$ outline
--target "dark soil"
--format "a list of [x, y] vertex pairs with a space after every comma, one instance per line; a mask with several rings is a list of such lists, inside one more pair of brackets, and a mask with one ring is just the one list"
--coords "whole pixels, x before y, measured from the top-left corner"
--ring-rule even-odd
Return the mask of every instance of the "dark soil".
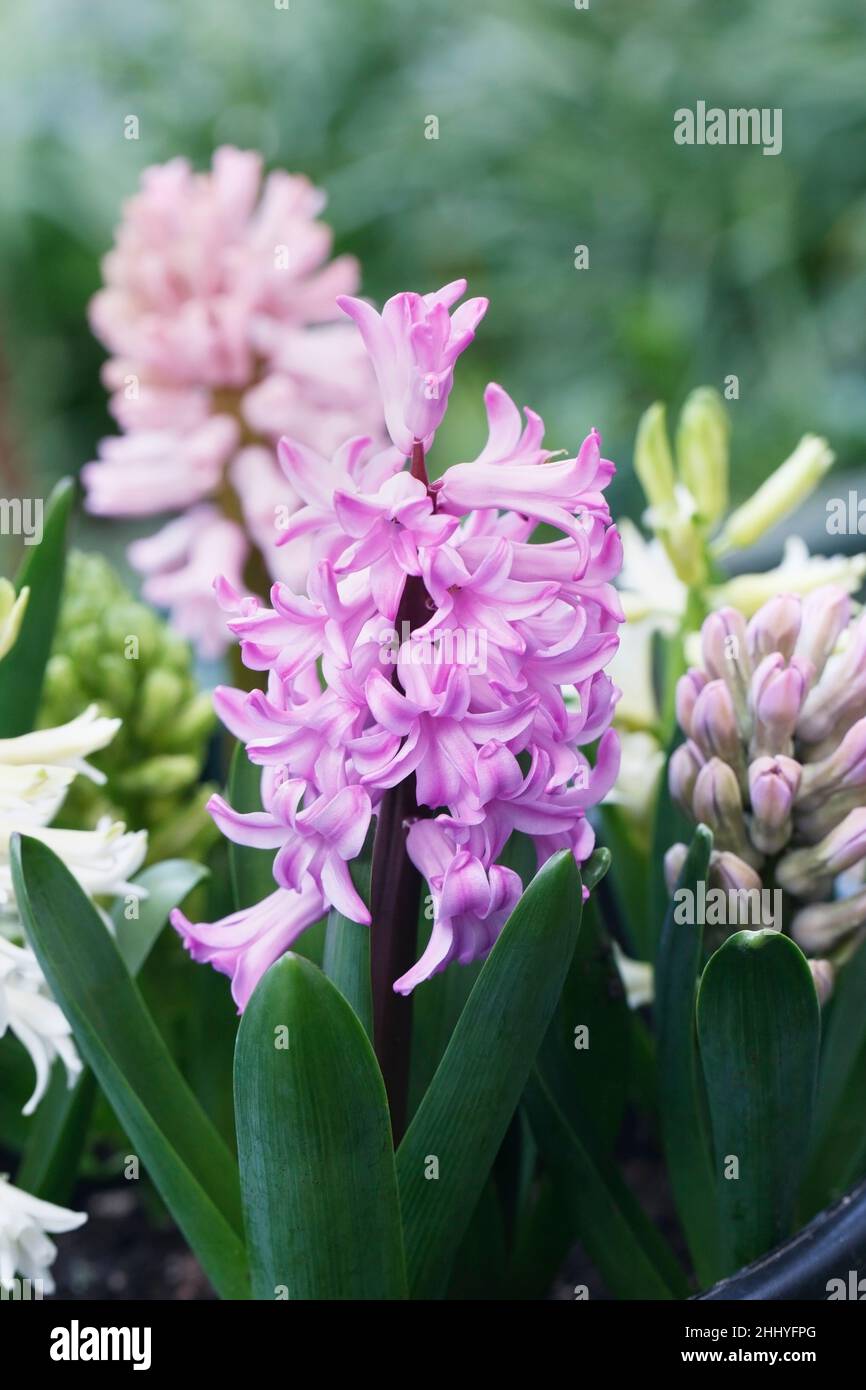
[[53, 1269], [57, 1287], [53, 1298], [67, 1300], [213, 1300], [212, 1288], [177, 1228], [154, 1219], [154, 1214], [146, 1209], [137, 1189], [126, 1186], [79, 1191], [70, 1206], [88, 1212], [88, 1224], [58, 1239], [58, 1256]]

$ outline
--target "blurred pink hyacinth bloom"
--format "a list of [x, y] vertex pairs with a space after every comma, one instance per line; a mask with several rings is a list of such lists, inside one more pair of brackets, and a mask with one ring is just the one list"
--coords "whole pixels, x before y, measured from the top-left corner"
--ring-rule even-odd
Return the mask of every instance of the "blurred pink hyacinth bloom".
[[[380, 317], [354, 300], [351, 305], [374, 363], [394, 447], [383, 448], [368, 436], [352, 437], [328, 456], [287, 437], [280, 442], [279, 459], [299, 504], [280, 540], [306, 543], [311, 563], [304, 593], [276, 581], [267, 605], [240, 590], [229, 573], [215, 587], [246, 667], [267, 673], [267, 690], [218, 689], [214, 700], [220, 717], [261, 770], [262, 811], [241, 813], [216, 796], [210, 812], [228, 839], [272, 852], [275, 896], [212, 925], [191, 923], [179, 910], [171, 918], [193, 956], [230, 975], [235, 1003], [243, 1010], [262, 972], [331, 907], [358, 924], [372, 920], [349, 871], [376, 823], [372, 884], [374, 935], [417, 921], [417, 906], [401, 902], [391, 880], [408, 864], [428, 883], [433, 929], [419, 960], [388, 983], [403, 996], [453, 961], [468, 963], [488, 954], [522, 890], [521, 878], [503, 859], [514, 831], [530, 837], [539, 866], [561, 849], [583, 864], [595, 846], [587, 811], [608, 793], [619, 771], [619, 743], [610, 725], [619, 693], [604, 670], [617, 649], [622, 610], [613, 584], [623, 552], [603, 494], [614, 472], [593, 429], [572, 458], [560, 459], [543, 447], [543, 423], [494, 384], [487, 388], [488, 443], [474, 461], [454, 464], [431, 483], [424, 456], [447, 404], [455, 359], [470, 340], [482, 309], [475, 300], [449, 318], [448, 310], [466, 286], [459, 281], [432, 295], [396, 295]], [[441, 388], [434, 408], [419, 403], [419, 383], [427, 373]], [[531, 543], [539, 521], [559, 530], [559, 538]], [[381, 847], [392, 867], [377, 869]]]
[[131, 561], [144, 575], [144, 597], [170, 610], [174, 623], [209, 656], [223, 651], [228, 637], [211, 593], [213, 574], [222, 570], [240, 583], [253, 546], [264, 556], [271, 577], [302, 584], [307, 567], [304, 546], [276, 549], [278, 528], [299, 502], [275, 462], [275, 442], [285, 433], [328, 456], [348, 434], [382, 431], [382, 410], [363, 346], [337, 306], [337, 296], [356, 291], [360, 272], [353, 257], [330, 259], [332, 235], [320, 218], [326, 199], [305, 177], [276, 171], [263, 178], [261, 156], [225, 146], [214, 153], [211, 172], [197, 173], [181, 158], [145, 170], [139, 191], [127, 202], [113, 248], [103, 261], [104, 285], [90, 304], [91, 327], [112, 355], [102, 373], [122, 435], [102, 441], [98, 458], [83, 468], [89, 510], [97, 515], [136, 518], [178, 512], [189, 527], [170, 522], [164, 531], [132, 548]]

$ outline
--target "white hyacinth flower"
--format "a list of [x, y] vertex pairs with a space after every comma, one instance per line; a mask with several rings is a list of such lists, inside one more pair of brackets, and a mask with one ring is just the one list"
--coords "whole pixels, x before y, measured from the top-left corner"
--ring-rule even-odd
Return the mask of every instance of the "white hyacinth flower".
[[99, 784], [105, 783], [105, 776], [85, 761], [87, 755], [106, 747], [113, 739], [121, 725], [122, 720], [100, 716], [97, 704], [92, 704], [74, 719], [65, 724], [50, 729], [41, 729], [9, 739], [0, 739], [0, 767], [69, 768], [88, 777]]
[[620, 770], [616, 783], [605, 798], [603, 804], [621, 806], [630, 822], [638, 829], [646, 830], [651, 824], [659, 777], [665, 762], [665, 752], [654, 735], [644, 730], [625, 731], [620, 734], [621, 757]]
[[628, 624], [646, 620], [667, 635], [673, 635], [678, 629], [686, 608], [688, 589], [678, 577], [662, 544], [657, 538], [646, 540], [633, 522], [626, 518], [618, 526], [622, 543], [623, 561], [617, 584]]
[[655, 997], [654, 982], [654, 969], [651, 963], [631, 959], [625, 955], [616, 941], [611, 941], [615, 963], [626, 994], [626, 998], [629, 1008], [634, 1010], [652, 1003]]
[[8, 1030], [15, 1035], [28, 1051], [36, 1069], [36, 1082], [34, 1090], [23, 1110], [25, 1116], [33, 1113], [47, 1088], [53, 1063], [58, 1057], [65, 1067], [70, 1087], [81, 1073], [82, 1065], [73, 1042], [71, 1028], [61, 1010], [51, 997], [39, 964], [33, 952], [27, 946], [19, 946], [0, 935], [0, 1037]]
[[95, 898], [143, 895], [130, 880], [145, 860], [147, 832], [127, 833], [123, 824], [104, 819], [92, 832], [50, 828], [73, 779], [80, 774], [100, 783], [105, 778], [87, 762], [87, 756], [106, 746], [116, 734], [121, 721], [101, 716], [95, 704], [67, 724], [0, 741], [0, 1039], [8, 1031], [16, 1035], [29, 1052], [36, 1071], [36, 1087], [23, 1113], [31, 1115], [44, 1095], [55, 1059], [61, 1059], [71, 1087], [82, 1069], [65, 1017], [52, 998], [35, 956], [28, 947], [15, 900], [10, 861], [10, 846], [13, 833], [21, 832], [43, 841], [64, 863], [87, 894]]
[[55, 1286], [50, 1269], [58, 1252], [49, 1235], [69, 1232], [82, 1226], [87, 1219], [86, 1214], [71, 1211], [38, 1199], [11, 1184], [6, 1177], [0, 1174], [0, 1287], [9, 1290], [17, 1274], [26, 1279], [41, 1281], [44, 1293], [53, 1293]]
[[147, 832], [127, 833], [123, 824], [104, 817], [93, 831], [84, 831], [44, 828], [40, 826], [12, 826], [0, 822], [0, 905], [8, 904], [12, 895], [12, 880], [9, 850], [12, 832], [18, 829], [43, 842], [59, 857], [89, 895], [94, 896], [141, 895], [141, 889], [128, 880], [142, 865], [147, 849]]
[[853, 594], [859, 589], [866, 572], [866, 554], [824, 556], [810, 554], [806, 543], [799, 535], [792, 535], [785, 542], [782, 561], [778, 567], [762, 573], [741, 574], [708, 591], [708, 604], [710, 609], [726, 606], [736, 607], [748, 619], [768, 600], [781, 593], [807, 594], [829, 584], [836, 585]]
[[658, 632], [671, 639], [679, 630], [686, 607], [688, 590], [675, 573], [664, 547], [658, 539], [646, 540], [632, 521], [625, 519], [619, 527], [623, 550], [623, 562], [618, 583], [620, 597], [627, 621], [620, 631], [620, 645], [608, 667], [608, 674], [621, 691], [615, 714], [616, 725], [621, 730], [655, 730], [660, 718], [652, 679], [652, 651], [654, 634]]

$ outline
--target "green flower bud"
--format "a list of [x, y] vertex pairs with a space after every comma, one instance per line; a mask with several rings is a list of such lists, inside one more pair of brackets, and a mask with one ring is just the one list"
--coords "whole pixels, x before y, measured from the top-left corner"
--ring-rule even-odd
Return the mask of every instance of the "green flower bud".
[[42, 728], [64, 723], [95, 701], [104, 713], [124, 720], [113, 742], [89, 759], [108, 779], [103, 787], [78, 777], [71, 787], [57, 822], [67, 828], [91, 828], [102, 815], [124, 821], [130, 828], [149, 830], [149, 858], [152, 863], [171, 852], [170, 845], [208, 846], [216, 834], [204, 807], [210, 791], [199, 784], [214, 720], [209, 694], [198, 690], [189, 644], [168, 629], [156, 613], [134, 599], [103, 556], [72, 551], [69, 558], [53, 653], [47, 666], [39, 717]]
[[107, 613], [104, 628], [104, 641], [110, 645], [127, 661], [142, 661], [146, 666], [157, 661], [162, 666], [161, 649], [163, 640], [160, 621], [157, 616], [143, 605], [127, 601], [118, 604]]
[[651, 510], [647, 519], [664, 546], [676, 574], [683, 584], [695, 588], [703, 586], [707, 579], [707, 566], [704, 540], [696, 525], [693, 517], [681, 510], [671, 508], [664, 512]]
[[167, 668], [184, 673], [190, 669], [190, 649], [185, 639], [165, 628], [163, 635], [160, 657], [161, 664]]
[[146, 674], [140, 685], [140, 694], [134, 732], [138, 737], [146, 740], [151, 738], [161, 742], [160, 735], [167, 726], [167, 722], [175, 718], [185, 694], [183, 679], [176, 672], [163, 669], [157, 669]]
[[676, 442], [676, 452], [680, 478], [695, 500], [700, 521], [709, 530], [724, 516], [728, 503], [729, 422], [720, 394], [711, 388], [703, 387], [691, 392], [680, 413]]
[[123, 656], [112, 652], [103, 652], [96, 658], [95, 667], [96, 686], [101, 701], [107, 704], [121, 717], [127, 718], [135, 700], [137, 683], [136, 674], [132, 667], [132, 663], [124, 660]]
[[216, 825], [206, 811], [206, 804], [215, 789], [211, 784], [194, 788], [188, 799], [169, 817], [153, 818], [152, 822], [155, 826], [151, 841], [151, 855], [154, 862], [170, 858], [184, 858], [201, 859], [220, 838]]
[[86, 701], [86, 695], [77, 677], [77, 673], [74, 663], [67, 655], [57, 654], [50, 657], [46, 665], [43, 686], [42, 700], [61, 708], [79, 709]]
[[650, 507], [662, 510], [675, 504], [675, 474], [665, 420], [665, 405], [657, 401], [645, 411], [639, 422], [635, 444], [634, 466]]
[[216, 727], [216, 719], [211, 696], [206, 692], [201, 692], [182, 709], [169, 728], [165, 730], [165, 736], [162, 740], [162, 746], [168, 751], [191, 744], [198, 744], [207, 739]]
[[65, 653], [70, 657], [76, 669], [86, 676], [98, 659], [100, 652], [100, 633], [98, 625], [93, 622], [77, 622], [73, 618], [74, 626], [69, 633], [64, 648]]
[[190, 755], [158, 755], [149, 759], [139, 767], [131, 768], [117, 775], [116, 782], [121, 791], [129, 795], [151, 795], [155, 793], [166, 794], [183, 790], [198, 778], [200, 769], [198, 761]]

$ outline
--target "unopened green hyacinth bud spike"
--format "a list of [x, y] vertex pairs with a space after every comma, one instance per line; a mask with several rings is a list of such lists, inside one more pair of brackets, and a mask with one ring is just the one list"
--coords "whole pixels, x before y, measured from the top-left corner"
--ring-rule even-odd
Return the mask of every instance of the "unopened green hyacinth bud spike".
[[191, 755], [160, 755], [149, 759], [139, 766], [128, 769], [117, 778], [118, 785], [127, 795], [147, 795], [164, 797], [189, 787], [198, 777], [199, 767], [197, 759]]
[[103, 815], [148, 832], [151, 862], [190, 845], [203, 852], [217, 834], [204, 806], [212, 788], [201, 786], [201, 775], [215, 721], [210, 696], [197, 687], [190, 648], [184, 639], [169, 630], [155, 612], [133, 598], [103, 556], [70, 553], [53, 654], [48, 662], [39, 717], [42, 728], [64, 723], [95, 702], [107, 716], [119, 717], [123, 722], [111, 744], [90, 759], [106, 780], [102, 786], [82, 777], [74, 779], [59, 817], [64, 828], [91, 829]]
[[721, 396], [713, 388], [703, 387], [695, 390], [686, 399], [679, 418], [676, 440], [676, 453], [680, 478], [695, 500], [700, 521], [708, 530], [716, 525], [725, 513], [728, 503], [729, 455], [730, 425]]
[[645, 411], [639, 422], [635, 445], [634, 466], [650, 507], [663, 509], [674, 504], [675, 473], [666, 424], [664, 403], [656, 402]]
[[186, 693], [183, 679], [173, 671], [158, 669], [147, 673], [140, 685], [141, 700], [136, 718], [135, 731], [140, 738], [158, 738], [168, 722], [175, 718]]

